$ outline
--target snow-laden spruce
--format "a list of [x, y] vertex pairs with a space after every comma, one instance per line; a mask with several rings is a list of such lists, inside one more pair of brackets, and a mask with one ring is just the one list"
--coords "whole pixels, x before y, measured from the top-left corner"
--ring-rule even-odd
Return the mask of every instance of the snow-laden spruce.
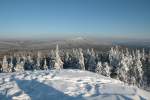
[[140, 87], [144, 86], [143, 85], [143, 82], [148, 80], [143, 80], [144, 75], [142, 67], [145, 67], [142, 64], [142, 63], [141, 59], [145, 59], [143, 58], [144, 56], [144, 52], [143, 50], [141, 54], [139, 50], [134, 51], [133, 49], [132, 54], [131, 53], [127, 48], [125, 50], [123, 49], [120, 50], [118, 46], [117, 46], [113, 48], [112, 47], [109, 53], [109, 56], [110, 66], [112, 66], [112, 71], [113, 69], [112, 73], [116, 73], [116, 78], [124, 82], [135, 85], [135, 84]]
[[55, 56], [55, 60], [54, 67], [55, 69], [59, 69], [63, 68], [63, 63], [59, 55], [59, 50], [58, 45], [56, 45]]
[[78, 70], [66, 70], [62, 69], [64, 70], [55, 70], [35, 71], [16, 72], [12, 73], [0, 73], [0, 99], [3, 100], [149, 100], [150, 98], [150, 93], [147, 92], [140, 89], [135, 86], [129, 86], [118, 80], [113, 79], [96, 74], [91, 72]]

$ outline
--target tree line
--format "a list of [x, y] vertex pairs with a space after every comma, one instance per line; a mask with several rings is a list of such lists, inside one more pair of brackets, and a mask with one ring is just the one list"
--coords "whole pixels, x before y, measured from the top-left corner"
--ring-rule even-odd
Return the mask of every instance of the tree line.
[[10, 56], [4, 56], [2, 61], [0, 63], [0, 72], [14, 72], [28, 70], [42, 70], [61, 69], [65, 68], [64, 69], [68, 68], [86, 70], [94, 72], [95, 72], [102, 75], [113, 78], [118, 79], [126, 83], [139, 86], [140, 87], [145, 87], [149, 86], [150, 80], [149, 75], [150, 77], [150, 53], [145, 53], [145, 50], [137, 50], [139, 49], [134, 50], [130, 50], [127, 48], [122, 48], [118, 46], [111, 47], [110, 50], [105, 52], [97, 51], [93, 49], [84, 49], [80, 48], [68, 50], [59, 50], [59, 48], [57, 44], [55, 50], [51, 50], [48, 54], [44, 55], [39, 51], [36, 56], [32, 56], [31, 54], [18, 54]]

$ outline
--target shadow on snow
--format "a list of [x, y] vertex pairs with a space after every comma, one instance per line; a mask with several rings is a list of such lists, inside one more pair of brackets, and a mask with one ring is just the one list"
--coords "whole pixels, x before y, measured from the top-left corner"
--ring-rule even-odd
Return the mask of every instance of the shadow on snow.
[[[0, 93], [0, 99], [3, 100], [12, 100], [12, 97], [21, 95], [23, 90], [23, 92], [29, 96], [31, 100], [85, 100], [85, 99], [89, 100], [91, 99], [98, 100], [98, 98], [104, 99], [108, 97], [115, 96], [116, 100], [123, 100], [121, 99], [129, 100], [133, 100], [129, 97], [125, 96], [121, 94], [110, 94], [104, 93], [106, 94], [101, 94], [99, 90], [97, 88], [96, 90], [96, 94], [88, 98], [84, 98], [83, 99], [82, 94], [76, 97], [70, 96], [58, 90], [57, 90], [54, 88], [50, 86], [37, 81], [38, 80], [21, 80], [14, 78], [12, 79], [15, 80], [17, 84], [22, 91], [21, 91], [14, 94], [14, 95], [9, 96], [5, 95], [7, 94], [7, 90], [5, 93]], [[144, 98], [140, 97], [140, 100], [145, 100]], [[87, 90], [88, 88], [89, 90], [92, 88], [87, 86]], [[130, 95], [132, 96], [136, 95], [134, 94]]]
[[[30, 97], [31, 100], [83, 100], [85, 99], [80, 96], [74, 97], [73, 97], [63, 93], [64, 92], [58, 91], [60, 90], [57, 90], [54, 88], [45, 84], [39, 82], [35, 80], [19, 80], [14, 78], [14, 79], [21, 90]], [[22, 93], [23, 92], [18, 92], [13, 95], [11, 96], [4, 95], [7, 94], [7, 93], [4, 94], [0, 93], [0, 99], [3, 100], [12, 100], [12, 97], [21, 95]]]

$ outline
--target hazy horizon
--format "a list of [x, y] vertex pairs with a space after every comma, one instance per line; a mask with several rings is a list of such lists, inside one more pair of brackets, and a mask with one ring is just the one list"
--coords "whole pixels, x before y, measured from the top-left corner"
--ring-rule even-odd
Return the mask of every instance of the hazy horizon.
[[0, 38], [9, 39], [7, 38], [14, 39], [20, 38], [27, 39], [62, 38], [84, 37], [103, 38], [126, 38], [145, 39], [150, 38], [150, 5], [149, 7], [150, 1], [148, 0], [124, 0], [126, 1], [118, 0], [74, 0], [28, 0], [0, 0]]

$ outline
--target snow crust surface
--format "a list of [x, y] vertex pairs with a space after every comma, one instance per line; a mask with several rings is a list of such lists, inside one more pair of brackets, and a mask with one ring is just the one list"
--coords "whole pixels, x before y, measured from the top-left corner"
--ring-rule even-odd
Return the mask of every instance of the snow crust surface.
[[134, 86], [129, 86], [118, 80], [113, 79], [102, 76], [91, 72], [78, 70], [68, 70], [70, 69], [64, 70], [57, 70], [37, 71], [27, 71], [23, 72], [7, 73], [1, 73], [0, 76], [0, 100], [150, 100], [150, 93], [140, 89]]

